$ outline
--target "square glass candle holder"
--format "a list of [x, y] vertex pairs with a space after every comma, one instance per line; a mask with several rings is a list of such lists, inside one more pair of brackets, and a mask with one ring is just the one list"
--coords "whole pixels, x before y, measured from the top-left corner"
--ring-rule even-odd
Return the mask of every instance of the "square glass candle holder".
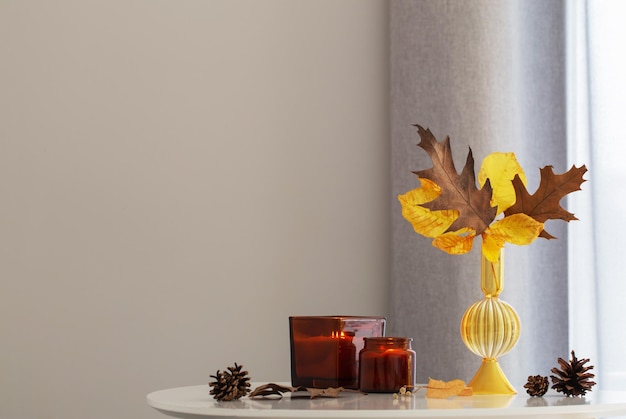
[[292, 385], [314, 388], [341, 387], [352, 389], [358, 389], [359, 353], [364, 346], [364, 337], [384, 337], [386, 321], [385, 317], [371, 316], [290, 316], [291, 371]]

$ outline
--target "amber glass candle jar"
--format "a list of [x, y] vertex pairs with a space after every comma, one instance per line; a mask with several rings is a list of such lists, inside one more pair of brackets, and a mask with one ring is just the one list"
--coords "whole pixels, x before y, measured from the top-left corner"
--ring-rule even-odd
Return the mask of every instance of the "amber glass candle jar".
[[384, 336], [385, 325], [386, 321], [384, 317], [360, 316], [290, 316], [289, 321], [290, 325], [292, 386], [297, 387], [301, 386], [314, 388], [343, 387], [350, 389], [358, 389], [358, 364], [359, 352], [364, 346], [363, 338], [370, 337]]
[[364, 392], [398, 392], [401, 387], [406, 386], [407, 390], [412, 390], [415, 384], [415, 352], [411, 347], [412, 338], [398, 337], [376, 337], [372, 338], [365, 338], [365, 345], [359, 354], [359, 389]]

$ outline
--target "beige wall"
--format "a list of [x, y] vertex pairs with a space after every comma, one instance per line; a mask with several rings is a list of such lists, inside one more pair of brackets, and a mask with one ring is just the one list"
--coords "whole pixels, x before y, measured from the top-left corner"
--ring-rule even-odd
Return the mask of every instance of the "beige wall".
[[289, 380], [288, 316], [299, 314], [386, 314], [389, 264], [389, 185], [387, 5], [382, 1], [174, 1], [168, 0], [56, 1], [0, 0], [0, 415], [3, 419], [74, 418], [158, 418], [163, 416], [145, 405], [145, 394], [156, 389], [206, 383], [209, 374], [239, 361], [257, 381]]

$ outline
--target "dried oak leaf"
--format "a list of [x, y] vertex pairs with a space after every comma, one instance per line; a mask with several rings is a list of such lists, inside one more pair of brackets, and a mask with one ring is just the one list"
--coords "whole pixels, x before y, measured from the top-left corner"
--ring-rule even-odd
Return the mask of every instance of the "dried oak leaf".
[[337, 398], [339, 395], [339, 393], [345, 390], [343, 387], [333, 388], [334, 387], [330, 387], [325, 389], [321, 389], [307, 388], [307, 390], [310, 394], [311, 399], [318, 397], [326, 397]]
[[250, 398], [259, 397], [277, 396], [282, 397], [283, 393], [287, 393], [294, 392], [305, 388], [300, 388], [288, 386], [284, 386], [277, 384], [273, 383], [269, 383], [256, 387], [249, 395]]
[[432, 211], [447, 210], [459, 210], [459, 216], [449, 227], [448, 231], [460, 230], [464, 228], [472, 228], [477, 236], [485, 231], [496, 215], [497, 208], [491, 206], [492, 190], [489, 179], [481, 189], [477, 189], [474, 167], [474, 159], [470, 148], [465, 165], [460, 175], [456, 171], [450, 146], [449, 136], [445, 138], [442, 142], [438, 142], [430, 130], [416, 125], [421, 140], [418, 146], [427, 152], [433, 163], [433, 168], [414, 172], [419, 178], [429, 179], [440, 187], [441, 193], [437, 198], [422, 205]]
[[465, 382], [463, 380], [457, 379], [446, 382], [430, 378], [427, 387], [426, 398], [435, 398], [442, 399], [460, 395], [467, 396], [472, 395], [472, 389], [466, 386]]
[[305, 391], [309, 393], [311, 399], [321, 397], [329, 397], [334, 398], [338, 397], [339, 393], [346, 390], [342, 387], [335, 388], [331, 387], [324, 389], [310, 388], [302, 386], [297, 387], [285, 386], [274, 383], [270, 383], [259, 386], [252, 391], [249, 395], [249, 398], [277, 396], [282, 397], [284, 393], [294, 393], [300, 391]]
[[[541, 177], [539, 186], [537, 190], [533, 195], [529, 194], [519, 176], [515, 176], [512, 182], [516, 195], [516, 202], [504, 212], [506, 216], [519, 213], [523, 213], [542, 223], [550, 219], [560, 219], [568, 222], [577, 219], [573, 214], [567, 211], [560, 206], [561, 199], [570, 193], [579, 190], [582, 183], [586, 181], [583, 176], [587, 169], [585, 165], [580, 167], [572, 166], [567, 172], [558, 175], [554, 174], [552, 166], [547, 166], [539, 170]], [[539, 236], [548, 239], [555, 238], [548, 233], [544, 229]]]

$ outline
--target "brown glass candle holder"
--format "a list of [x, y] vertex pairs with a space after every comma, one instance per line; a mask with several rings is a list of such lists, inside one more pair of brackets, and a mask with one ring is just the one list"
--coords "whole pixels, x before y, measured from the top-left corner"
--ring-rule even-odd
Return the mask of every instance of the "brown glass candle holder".
[[359, 353], [364, 346], [364, 337], [380, 337], [384, 336], [386, 320], [384, 317], [334, 316], [293, 316], [288, 318], [290, 325], [291, 367], [292, 385], [314, 388], [341, 387], [352, 389], [358, 389]]
[[412, 338], [398, 337], [385, 337], [365, 338], [365, 346], [360, 352], [359, 389], [364, 392], [377, 392], [388, 393], [397, 392], [403, 387], [413, 392], [415, 382], [415, 374], [416, 370], [415, 359], [416, 355], [411, 346]]

